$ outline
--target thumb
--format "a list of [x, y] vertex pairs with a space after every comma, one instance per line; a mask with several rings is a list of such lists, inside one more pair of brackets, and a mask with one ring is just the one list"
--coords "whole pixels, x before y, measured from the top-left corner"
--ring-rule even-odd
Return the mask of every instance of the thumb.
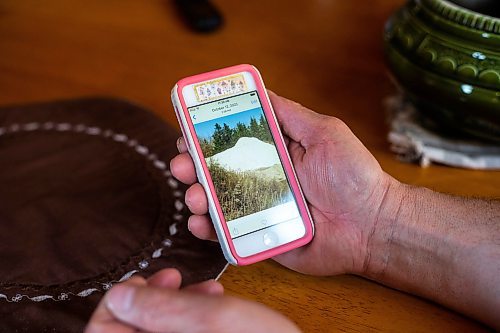
[[[131, 328], [126, 326], [122, 323], [116, 321], [113, 315], [106, 306], [104, 302], [100, 302], [98, 306], [94, 312], [84, 332], [87, 333], [95, 333], [99, 332], [114, 333], [132, 333], [136, 331]], [[146, 280], [143, 277], [135, 276], [122, 284], [130, 285], [143, 286], [147, 284]]]
[[222, 298], [217, 296], [209, 296], [191, 292], [172, 290], [164, 288], [127, 285], [118, 285], [111, 289], [106, 296], [105, 303], [110, 312], [119, 320], [138, 329], [146, 331], [157, 332], [205, 332], [209, 324], [206, 319], [213, 318], [212, 314], [214, 310], [220, 308]]
[[282, 315], [260, 304], [232, 297], [208, 295], [184, 290], [175, 290], [163, 288], [122, 284], [112, 288], [108, 293], [105, 299], [106, 306], [116, 319], [139, 330], [151, 332], [202, 333], [213, 332], [220, 333], [229, 332], [299, 332], [295, 324]]
[[319, 114], [293, 101], [280, 96], [269, 90], [268, 93], [276, 115], [278, 119], [284, 134], [291, 139], [299, 143], [305, 147], [316, 142], [318, 137], [318, 131], [325, 127], [325, 122], [332, 117]]

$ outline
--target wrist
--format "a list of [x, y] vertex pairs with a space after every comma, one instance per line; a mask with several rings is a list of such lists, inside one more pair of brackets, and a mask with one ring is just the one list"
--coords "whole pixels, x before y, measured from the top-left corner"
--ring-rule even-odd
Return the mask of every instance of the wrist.
[[414, 206], [417, 203], [418, 189], [400, 182], [388, 175], [384, 181], [383, 191], [380, 197], [379, 202], [372, 217], [371, 228], [366, 236], [366, 243], [363, 264], [358, 274], [374, 280], [379, 280], [383, 278], [390, 261], [393, 242], [398, 236], [397, 233], [401, 230], [400, 226], [410, 219], [415, 218], [418, 208]]
[[498, 228], [498, 220], [499, 206], [483, 200], [467, 199], [441, 194], [424, 188], [414, 187], [390, 179], [385, 187], [378, 209], [370, 223], [373, 226], [366, 237], [365, 259], [362, 268], [357, 273], [365, 277], [395, 288], [430, 299], [459, 311], [470, 315], [492, 325], [498, 325], [497, 314], [493, 309], [498, 309], [499, 280], [497, 263], [500, 258]]

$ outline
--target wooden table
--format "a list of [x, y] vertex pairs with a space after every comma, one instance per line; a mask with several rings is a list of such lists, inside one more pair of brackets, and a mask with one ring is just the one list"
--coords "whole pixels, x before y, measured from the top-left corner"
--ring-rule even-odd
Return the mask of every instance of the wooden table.
[[[398, 162], [388, 150], [382, 100], [393, 91], [384, 64], [381, 39], [384, 22], [395, 9], [403, 4], [404, 0], [342, 1], [336, 0], [280, 1], [216, 1], [226, 17], [226, 25], [219, 32], [207, 35], [194, 34], [183, 26], [170, 1], [112, 0], [74, 0], [34, 1], [2, 0], [0, 4], [0, 104], [7, 104], [95, 95], [108, 95], [126, 98], [152, 109], [167, 122], [176, 124], [169, 98], [170, 89], [177, 79], [193, 74], [238, 63], [252, 63], [261, 70], [268, 87], [319, 112], [337, 116], [344, 120], [377, 158], [385, 170], [404, 182], [431, 187], [439, 191], [472, 196], [500, 197], [500, 173], [471, 171], [435, 166], [426, 169]], [[221, 279], [229, 293], [260, 301], [284, 313], [298, 323], [305, 332], [485, 332], [485, 328], [475, 322], [432, 303], [353, 276], [321, 278], [300, 275], [283, 268], [270, 260], [250, 267], [228, 269]]]

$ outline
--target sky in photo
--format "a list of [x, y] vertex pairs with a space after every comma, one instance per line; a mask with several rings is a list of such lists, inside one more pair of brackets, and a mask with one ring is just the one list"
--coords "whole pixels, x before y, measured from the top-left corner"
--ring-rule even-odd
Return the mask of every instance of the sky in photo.
[[255, 118], [258, 122], [263, 112], [261, 107], [241, 112], [231, 115], [215, 119], [205, 122], [194, 125], [196, 133], [199, 138], [208, 139], [214, 134], [215, 124], [219, 123], [222, 127], [225, 122], [230, 128], [235, 128], [238, 122], [247, 125], [250, 123], [251, 118]]

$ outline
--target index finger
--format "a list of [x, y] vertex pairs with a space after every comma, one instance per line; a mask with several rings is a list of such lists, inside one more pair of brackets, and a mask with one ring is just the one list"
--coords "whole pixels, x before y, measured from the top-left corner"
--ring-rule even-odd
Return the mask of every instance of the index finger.
[[193, 161], [191, 157], [188, 153], [182, 153], [175, 156], [170, 162], [170, 170], [173, 176], [177, 179], [185, 184], [189, 184], [190, 185], [196, 183], [197, 179], [195, 168]]

